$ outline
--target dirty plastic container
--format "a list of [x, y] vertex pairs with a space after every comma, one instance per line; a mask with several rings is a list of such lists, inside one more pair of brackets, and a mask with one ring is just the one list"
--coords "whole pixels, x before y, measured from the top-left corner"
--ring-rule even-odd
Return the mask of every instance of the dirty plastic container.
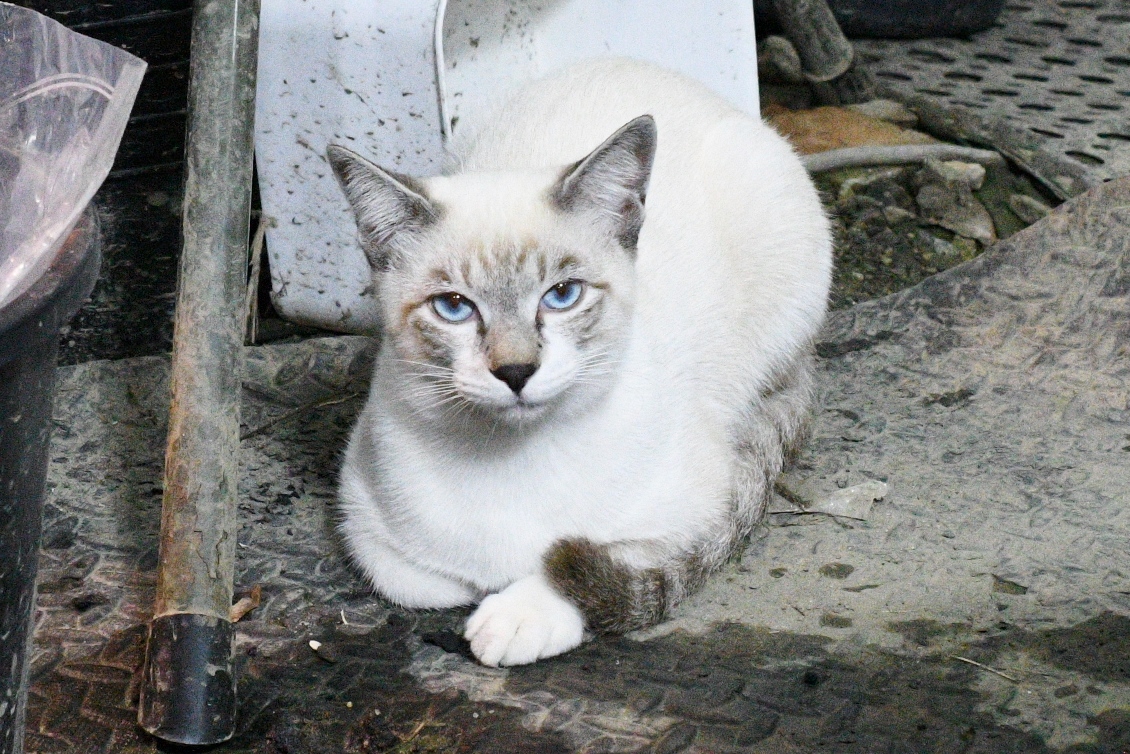
[[145, 62], [113, 46], [78, 34], [30, 9], [0, 2], [0, 754], [22, 753], [31, 626], [45, 486], [59, 328], [69, 320], [93, 286], [100, 263], [98, 223], [89, 203], [111, 168], [146, 67]]
[[13, 754], [21, 751], [37, 566], [45, 488], [59, 331], [89, 294], [96, 279], [101, 259], [97, 217], [89, 207], [56, 252], [50, 265], [31, 287], [0, 309], [0, 754]]
[[991, 27], [1002, 10], [1005, 0], [831, 0], [830, 5], [845, 34], [850, 37], [900, 38], [909, 39], [936, 37], [965, 37]]
[[[938, 37], [965, 37], [991, 27], [1003, 9], [1006, 0], [829, 0], [829, 6], [845, 34], [853, 38], [891, 38], [912, 39]], [[779, 33], [771, 0], [754, 0], [760, 33]]]

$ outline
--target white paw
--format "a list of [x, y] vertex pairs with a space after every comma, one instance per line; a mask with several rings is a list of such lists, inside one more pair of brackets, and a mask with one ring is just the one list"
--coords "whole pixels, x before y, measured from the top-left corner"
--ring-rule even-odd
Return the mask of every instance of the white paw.
[[554, 591], [540, 574], [521, 579], [500, 592], [486, 597], [468, 620], [465, 635], [476, 658], [485, 665], [491, 666], [528, 664], [540, 659], [560, 654], [579, 645], [583, 637], [584, 627], [582, 614], [576, 607]]

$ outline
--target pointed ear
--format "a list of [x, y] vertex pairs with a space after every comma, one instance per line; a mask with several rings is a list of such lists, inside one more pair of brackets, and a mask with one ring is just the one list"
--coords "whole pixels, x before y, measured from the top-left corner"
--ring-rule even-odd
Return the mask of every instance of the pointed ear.
[[392, 250], [391, 245], [398, 236], [420, 231], [439, 220], [438, 207], [427, 197], [423, 186], [413, 179], [384, 169], [349, 150], [336, 145], [329, 145], [326, 154], [332, 168], [353, 210], [360, 233], [361, 246], [374, 270], [388, 269]]
[[610, 223], [609, 229], [625, 249], [635, 249], [644, 214], [643, 209], [657, 143], [657, 131], [654, 119], [649, 115], [643, 115], [627, 123], [584, 159], [568, 167], [551, 191], [551, 202], [559, 209], [569, 212], [590, 212]]

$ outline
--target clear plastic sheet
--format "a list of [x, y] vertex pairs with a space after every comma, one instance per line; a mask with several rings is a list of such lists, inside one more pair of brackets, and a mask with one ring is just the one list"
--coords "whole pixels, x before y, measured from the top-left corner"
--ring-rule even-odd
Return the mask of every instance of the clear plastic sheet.
[[72, 31], [34, 11], [0, 2], [0, 308], [27, 289], [50, 264], [53, 253], [109, 173], [147, 64], [129, 53]]

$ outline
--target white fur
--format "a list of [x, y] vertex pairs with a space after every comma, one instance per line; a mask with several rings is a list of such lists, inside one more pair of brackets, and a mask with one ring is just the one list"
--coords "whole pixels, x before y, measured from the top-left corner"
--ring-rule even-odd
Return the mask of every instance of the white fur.
[[468, 621], [465, 634], [473, 653], [483, 664], [492, 666], [525, 664], [564, 652], [576, 646], [582, 641], [584, 629], [583, 620], [579, 609], [556, 593], [539, 572], [516, 581], [500, 592], [486, 597]]
[[[355, 557], [380, 593], [411, 607], [445, 607], [483, 600], [466, 629], [476, 656], [486, 664], [518, 664], [565, 651], [581, 641], [582, 618], [576, 608], [552, 591], [542, 574], [541, 559], [553, 541], [580, 536], [598, 543], [652, 539], [678, 548], [720, 524], [726, 513], [732, 473], [731, 427], [779, 367], [809, 347], [823, 318], [831, 268], [830, 238], [818, 197], [797, 157], [778, 134], [691, 81], [645, 64], [620, 59], [587, 62], [529, 87], [455, 149], [459, 174], [423, 181], [428, 193], [445, 207], [444, 223], [466, 236], [504, 233], [537, 235], [554, 222], [542, 196], [562, 167], [585, 156], [625, 123], [644, 113], [655, 117], [659, 137], [633, 279], [624, 281], [625, 338], [604, 391], [555, 412], [532, 430], [472, 442], [403, 408], [403, 377], [391, 348], [383, 348], [369, 400], [352, 436], [342, 476], [343, 532]], [[529, 382], [528, 393], [552, 402], [577, 372], [569, 357], [547, 347], [550, 358]], [[488, 379], [477, 386], [484, 402], [514, 400], [502, 383]]]

